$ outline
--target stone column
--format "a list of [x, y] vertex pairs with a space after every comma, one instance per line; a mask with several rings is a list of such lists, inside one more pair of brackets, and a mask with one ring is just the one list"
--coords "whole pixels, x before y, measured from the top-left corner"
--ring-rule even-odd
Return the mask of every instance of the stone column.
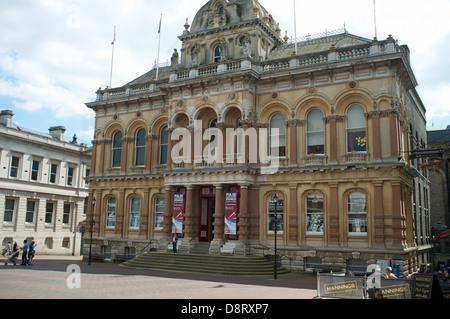
[[298, 221], [297, 202], [298, 204], [297, 195], [297, 185], [290, 185], [289, 204], [289, 208], [287, 216], [288, 216], [288, 229], [287, 227], [288, 235], [288, 241], [293, 243], [296, 244], [298, 243]]
[[170, 169], [172, 165], [172, 155], [171, 155], [173, 144], [172, 139], [172, 135], [173, 129], [168, 129], [168, 142], [167, 159], [167, 167]]
[[[189, 145], [186, 146], [189, 148], [184, 150], [184, 154], [185, 156], [189, 155], [190, 156], [186, 159], [191, 162], [185, 164], [190, 164], [194, 168], [195, 168], [196, 160], [200, 160], [195, 158], [195, 136], [196, 130], [200, 130], [200, 134], [202, 134], [201, 129], [202, 128], [197, 128], [194, 126], [191, 127], [188, 127], [189, 133], [190, 131]], [[200, 151], [203, 151], [203, 147], [202, 150]]]
[[383, 182], [379, 182], [374, 184], [374, 240], [375, 246], [384, 248], [385, 244], [384, 214], [383, 205], [383, 196], [382, 192], [383, 186]]
[[150, 209], [149, 202], [149, 197], [150, 189], [145, 189], [144, 194], [144, 200], [142, 206], [142, 213], [140, 218], [139, 229], [139, 235], [140, 237], [144, 237], [146, 239], [150, 238], [150, 226], [151, 224], [149, 220], [149, 213]]
[[250, 139], [247, 135], [247, 131], [249, 127], [249, 122], [247, 121], [243, 121], [242, 124], [242, 130], [243, 128], [242, 137], [242, 145], [244, 153], [243, 152], [244, 160], [244, 164], [248, 164], [249, 163], [250, 145]]
[[105, 155], [106, 141], [104, 140], [99, 143], [101, 143], [100, 150], [99, 168], [98, 172], [96, 171], [99, 175], [103, 175], [104, 174], [105, 160]]
[[403, 248], [404, 240], [406, 239], [404, 214], [402, 208], [402, 188], [400, 183], [393, 183], [392, 186], [392, 229], [393, 235], [392, 239], [394, 248]]
[[128, 158], [128, 137], [124, 137], [122, 140], [122, 147], [121, 166], [121, 170], [124, 174], [127, 170], [127, 168], [128, 162], [127, 164]]
[[172, 230], [172, 194], [171, 187], [166, 187], [165, 190], [165, 202], [163, 218], [163, 237], [165, 237], [170, 238]]
[[246, 250], [247, 242], [249, 238], [249, 224], [248, 201], [248, 185], [240, 185], [240, 197], [239, 206], [238, 223], [237, 228], [238, 226], [238, 241], [235, 248], [235, 255], [246, 255]]
[[123, 236], [124, 223], [125, 195], [125, 190], [121, 188], [120, 192], [118, 205], [116, 215], [116, 219], [115, 234], [120, 236], [121, 239]]
[[92, 143], [93, 144], [92, 151], [91, 168], [91, 176], [95, 176], [96, 172], [97, 154], [98, 146], [99, 142], [94, 140]]
[[145, 171], [150, 171], [151, 169], [151, 163], [153, 140], [153, 136], [150, 131], [149, 134], [146, 138], [146, 145], [145, 164]]
[[337, 163], [338, 161], [338, 142], [339, 138], [338, 129], [338, 123], [343, 123], [345, 120], [345, 116], [331, 115], [326, 118], [326, 123], [330, 124], [329, 125], [330, 136], [329, 141], [330, 146], [329, 147], [329, 159], [330, 163]]
[[377, 117], [372, 117], [372, 123], [373, 128], [372, 132], [373, 138], [373, 155], [374, 159], [380, 159], [381, 157], [381, 136], [380, 121], [380, 117], [376, 116]]
[[329, 229], [329, 242], [330, 246], [339, 246], [340, 236], [339, 230], [340, 230], [339, 216], [339, 212], [338, 189], [338, 185], [339, 184], [335, 183], [330, 185], [330, 206]]
[[248, 237], [248, 185], [241, 185], [240, 188], [240, 196], [238, 220], [238, 224], [239, 232], [238, 230], [239, 240], [247, 241]]
[[217, 144], [216, 153], [217, 157], [216, 164], [221, 165], [226, 163], [226, 157], [225, 159], [226, 149], [226, 133], [225, 124], [221, 122], [222, 123], [217, 123], [218, 136], [217, 137]]
[[101, 224], [102, 218], [101, 214], [102, 210], [102, 192], [101, 190], [97, 190], [95, 195], [96, 199], [95, 211], [94, 220], [95, 218], [94, 233], [95, 233], [100, 235], [101, 229]]
[[390, 119], [390, 143], [391, 149], [390, 147], [391, 153], [391, 157], [397, 157], [399, 154], [399, 138], [398, 125], [398, 121], [397, 116], [391, 116]]
[[190, 239], [194, 238], [196, 232], [193, 227], [195, 223], [194, 222], [193, 217], [194, 219], [193, 212], [193, 193], [194, 189], [191, 185], [186, 187], [186, 201], [184, 219], [184, 228], [185, 238], [189, 238]]
[[162, 237], [160, 241], [159, 242], [159, 247], [158, 249], [163, 251], [167, 250], [167, 245], [170, 243], [172, 230], [172, 193], [171, 186], [170, 188], [169, 186], [165, 188], [165, 198], [164, 196], [165, 201], [163, 217], [163, 226]]
[[297, 164], [297, 129], [298, 121], [296, 120], [292, 120], [287, 122], [287, 126], [289, 130], [289, 165], [292, 166], [296, 166]]
[[186, 200], [184, 216], [183, 229], [184, 237], [181, 242], [181, 244], [179, 248], [180, 252], [188, 253], [190, 251], [192, 242], [191, 240], [194, 239], [197, 234], [197, 230], [194, 229], [195, 224], [193, 207], [193, 203], [194, 199], [193, 200], [194, 187], [191, 185], [186, 185]]
[[214, 221], [213, 223], [214, 227], [213, 236], [213, 240], [210, 247], [210, 254], [220, 254], [220, 248], [224, 242], [223, 237], [224, 239], [224, 204], [223, 185], [216, 185], [216, 195], [215, 206]]

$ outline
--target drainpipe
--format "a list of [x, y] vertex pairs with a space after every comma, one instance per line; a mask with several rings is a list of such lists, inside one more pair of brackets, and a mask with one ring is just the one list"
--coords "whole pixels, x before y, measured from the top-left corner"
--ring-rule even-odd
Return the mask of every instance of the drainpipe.
[[448, 227], [450, 224], [450, 184], [449, 165], [449, 158], [446, 158], [445, 168], [446, 172], [446, 176], [447, 192], [447, 213], [445, 218], [445, 222]]

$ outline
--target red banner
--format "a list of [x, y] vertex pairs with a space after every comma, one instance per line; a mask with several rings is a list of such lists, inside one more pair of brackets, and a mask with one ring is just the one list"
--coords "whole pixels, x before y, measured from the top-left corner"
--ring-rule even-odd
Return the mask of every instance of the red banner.
[[237, 225], [238, 199], [237, 201], [238, 196], [238, 192], [236, 191], [228, 191], [230, 192], [226, 192], [225, 205], [225, 234], [230, 235], [236, 235], [237, 233]]
[[180, 234], [183, 233], [183, 228], [184, 206], [184, 194], [182, 193], [175, 193], [174, 195], [173, 208], [172, 229], [172, 233], [176, 233]]

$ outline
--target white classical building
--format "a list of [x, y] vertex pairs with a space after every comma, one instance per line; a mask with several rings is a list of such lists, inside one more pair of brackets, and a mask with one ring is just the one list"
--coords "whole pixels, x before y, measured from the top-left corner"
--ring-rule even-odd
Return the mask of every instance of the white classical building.
[[88, 195], [88, 186], [84, 178], [90, 173], [91, 149], [85, 144], [78, 144], [75, 136], [71, 142], [64, 140], [65, 127], [53, 127], [49, 129], [50, 134], [38, 133], [18, 127], [12, 125], [13, 112], [5, 110], [0, 112], [0, 242], [4, 247], [9, 241], [16, 242], [21, 246], [25, 238], [29, 243], [32, 239], [37, 243], [36, 254], [57, 255], [80, 255], [82, 239], [81, 224], [86, 218], [86, 199]]

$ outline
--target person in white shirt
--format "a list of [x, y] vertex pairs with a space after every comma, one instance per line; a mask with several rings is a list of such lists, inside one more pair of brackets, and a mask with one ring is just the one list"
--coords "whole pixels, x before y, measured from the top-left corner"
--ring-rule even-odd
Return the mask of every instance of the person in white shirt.
[[7, 265], [9, 257], [11, 254], [11, 242], [8, 242], [7, 246], [5, 247], [3, 256], [5, 257], [5, 265]]

